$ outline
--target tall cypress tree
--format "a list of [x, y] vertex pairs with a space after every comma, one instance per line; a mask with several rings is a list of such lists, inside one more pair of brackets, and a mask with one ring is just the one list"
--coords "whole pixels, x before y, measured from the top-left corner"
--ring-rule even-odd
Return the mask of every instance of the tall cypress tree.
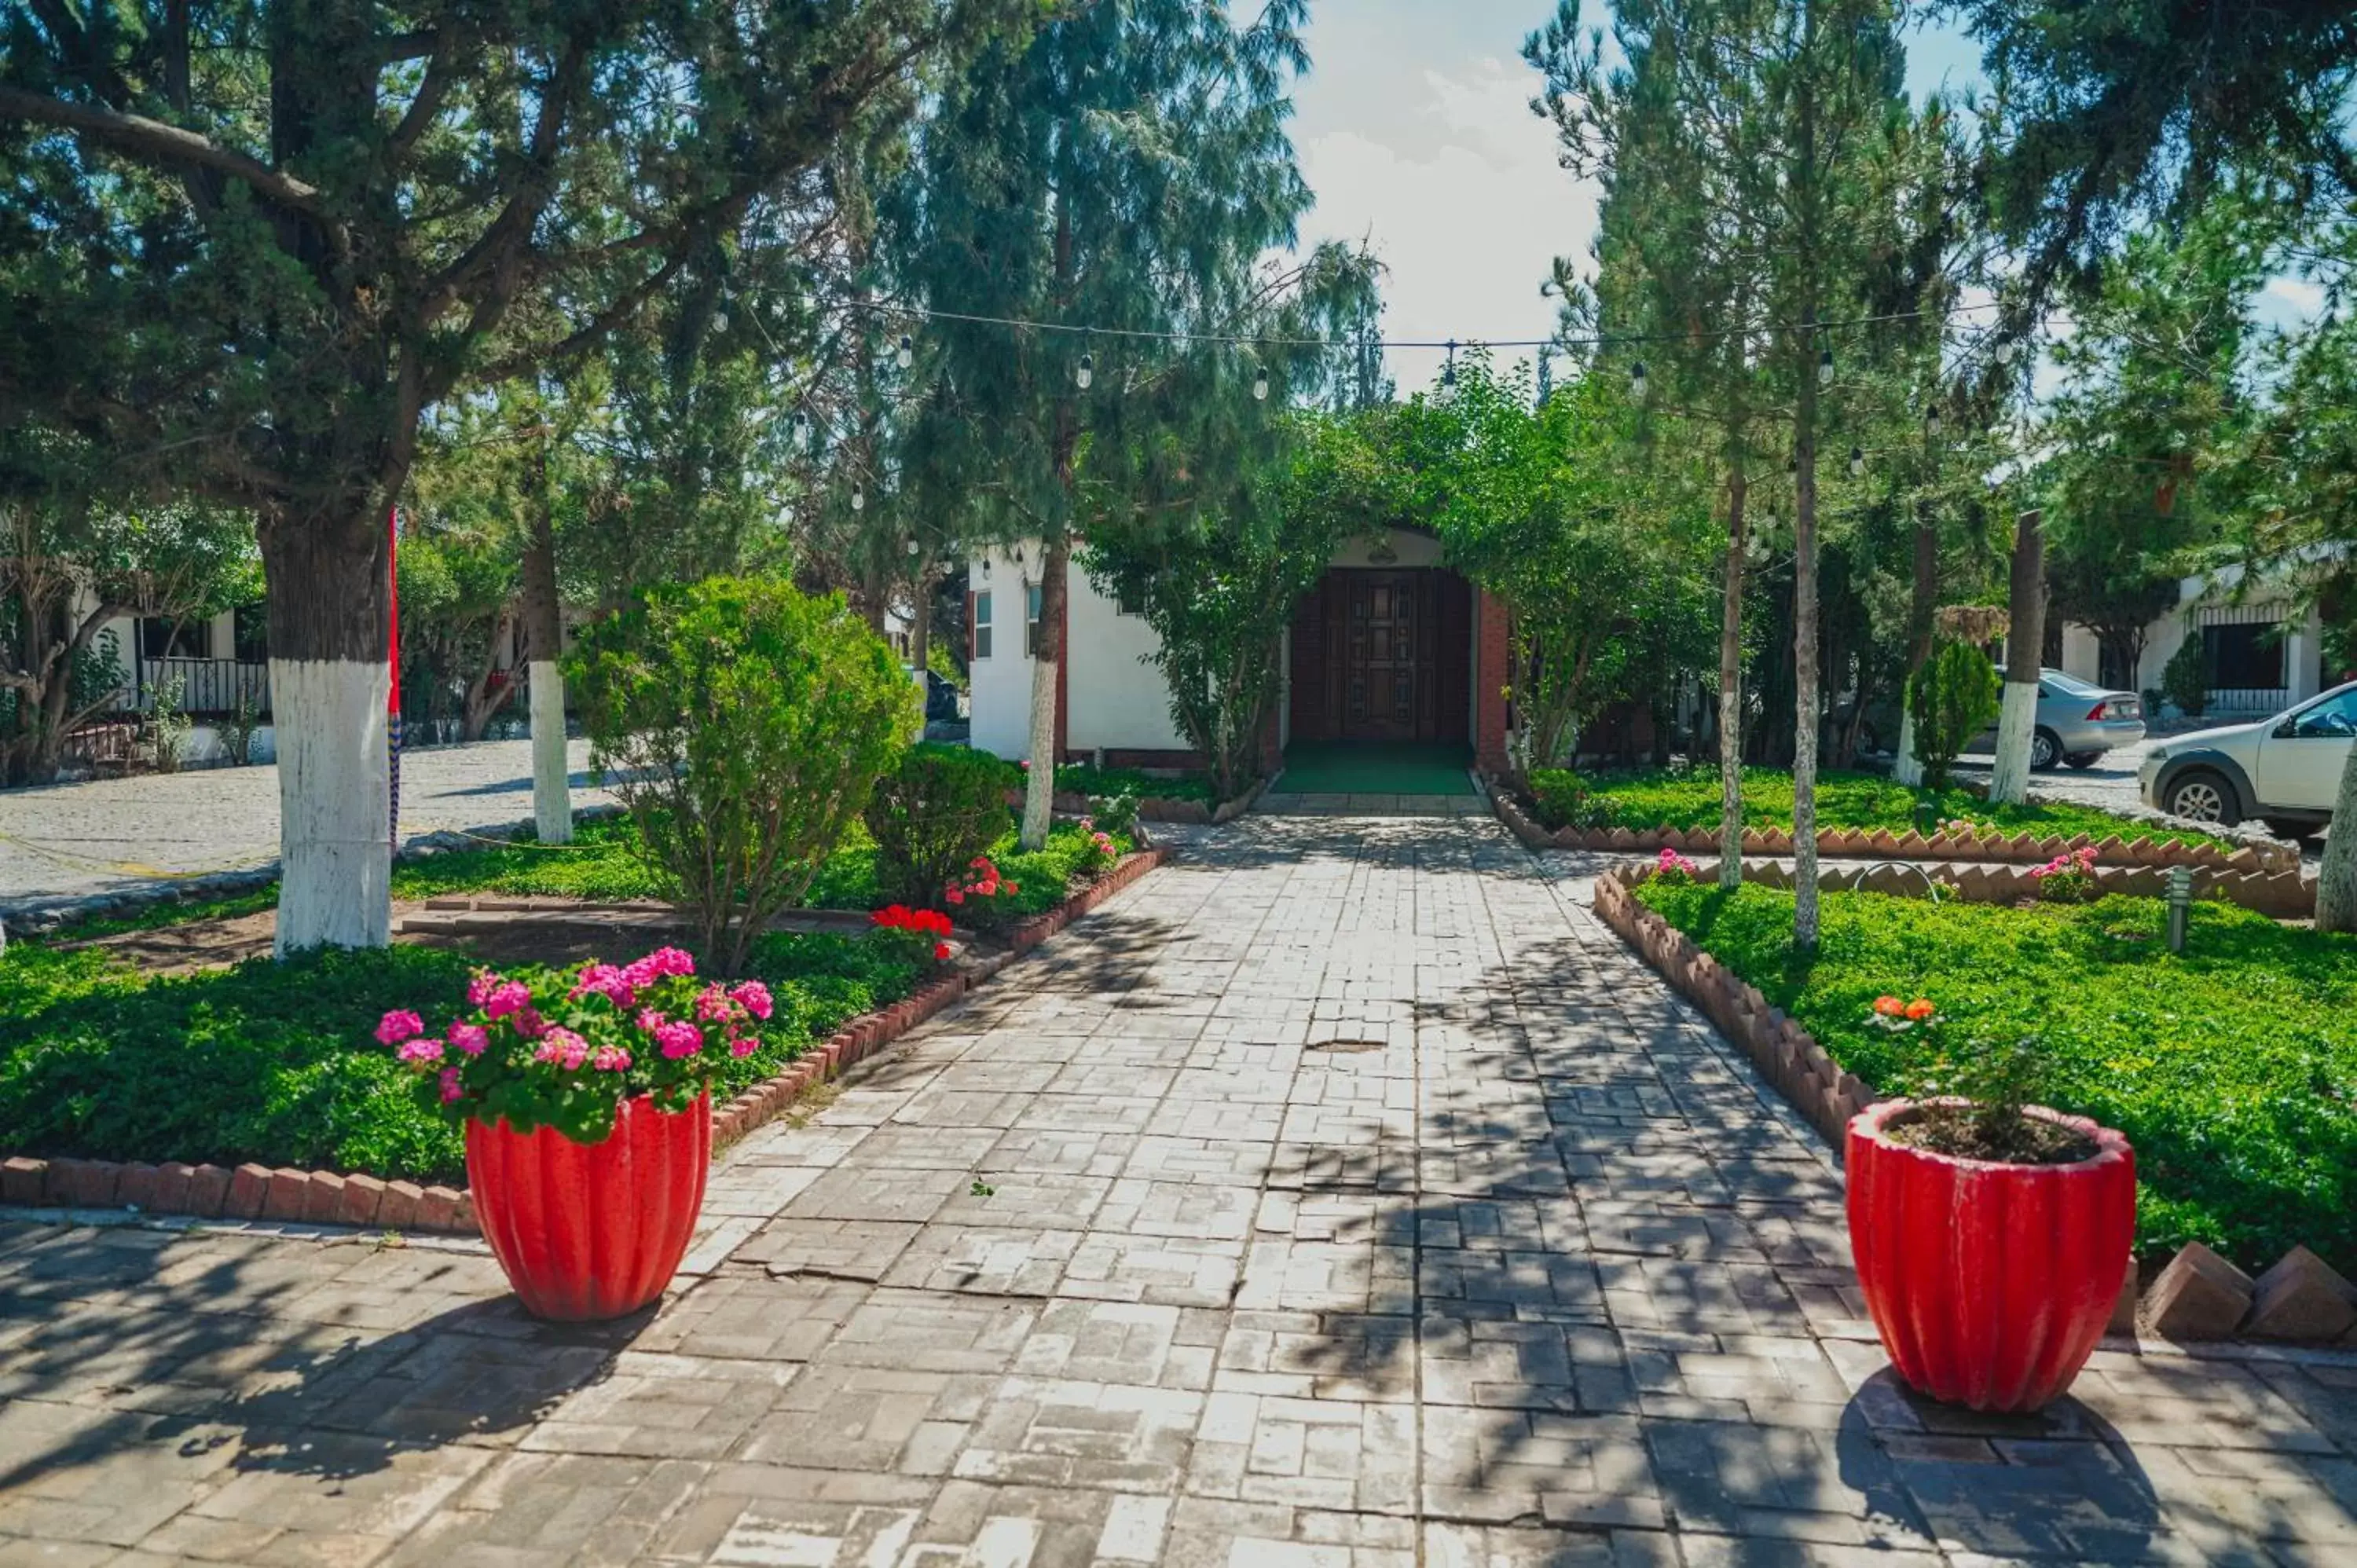
[[550, 369], [591, 349], [726, 241], [817, 250], [841, 209], [847, 144], [888, 131], [914, 107], [941, 47], [1029, 7], [1018, 0], [876, 0], [848, 5], [428, 0], [356, 5], [339, 0], [119, 0], [114, 5], [9, 6], [0, 37], [0, 407], [13, 419], [71, 428], [158, 483], [253, 511], [266, 572], [283, 819], [279, 949], [387, 940], [387, 509], [403, 488], [425, 409], [470, 387]]
[[909, 180], [886, 211], [892, 286], [909, 306], [925, 307], [929, 389], [900, 422], [900, 481], [929, 508], [963, 512], [967, 537], [1037, 541], [1040, 614], [1033, 666], [1024, 842], [1043, 843], [1051, 818], [1057, 682], [1071, 551], [1087, 529], [1155, 508], [1178, 520], [1213, 502], [1204, 467], [1236, 448], [1235, 424], [1262, 405], [1243, 393], [1260, 368], [1252, 346], [1178, 341], [1187, 334], [1250, 335], [1277, 286], [1255, 263], [1273, 248], [1289, 244], [1310, 200], [1286, 134], [1289, 82], [1308, 63], [1299, 35], [1307, 0], [1268, 0], [1247, 25], [1201, 0], [1088, 0], [1042, 26], [1027, 43], [996, 42], [946, 91], [940, 113], [922, 131]]

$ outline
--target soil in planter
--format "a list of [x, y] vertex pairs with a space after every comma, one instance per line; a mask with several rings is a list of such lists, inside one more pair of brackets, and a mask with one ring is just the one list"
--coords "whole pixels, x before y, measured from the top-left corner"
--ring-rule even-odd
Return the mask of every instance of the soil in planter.
[[2042, 1118], [2020, 1114], [1999, 1118], [1985, 1116], [1973, 1108], [1928, 1106], [1885, 1128], [1885, 1134], [1891, 1142], [1955, 1158], [2031, 1165], [2068, 1165], [2086, 1160], [2098, 1154], [2098, 1144], [2074, 1129]]

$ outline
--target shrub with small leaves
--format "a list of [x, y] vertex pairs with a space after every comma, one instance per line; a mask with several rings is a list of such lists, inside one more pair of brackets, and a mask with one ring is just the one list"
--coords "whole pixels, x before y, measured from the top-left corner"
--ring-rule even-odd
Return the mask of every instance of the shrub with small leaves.
[[1592, 793], [1588, 780], [1574, 770], [1558, 768], [1534, 769], [1528, 776], [1529, 789], [1544, 826], [1553, 832], [1569, 829], [1590, 831], [1611, 826], [1612, 817], [1609, 807]]
[[919, 745], [904, 755], [897, 768], [880, 779], [863, 815], [876, 849], [876, 872], [879, 891], [895, 900], [921, 903], [936, 897], [960, 870], [1006, 835], [1012, 822], [1006, 802], [1006, 765], [993, 755], [961, 746]]

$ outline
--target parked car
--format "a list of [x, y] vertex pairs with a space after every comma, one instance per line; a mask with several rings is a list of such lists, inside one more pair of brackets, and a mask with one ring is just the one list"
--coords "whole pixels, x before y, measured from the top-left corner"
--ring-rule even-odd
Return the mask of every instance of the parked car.
[[2280, 837], [2306, 837], [2330, 823], [2352, 745], [2357, 743], [2357, 682], [2350, 682], [2265, 720], [2175, 736], [2147, 751], [2139, 775], [2143, 798], [2148, 805], [2189, 820], [2231, 825], [2256, 816]]
[[[2031, 752], [2031, 767], [2043, 772], [2061, 764], [2083, 769], [2093, 766], [2108, 750], [2138, 743], [2146, 735], [2142, 700], [2139, 694], [2096, 686], [2061, 671], [2042, 669]], [[1901, 716], [1894, 698], [1870, 703], [1859, 725], [1860, 748], [1869, 752], [1896, 750]], [[1829, 714], [1830, 734], [1838, 734], [1848, 723], [1848, 703], [1837, 703]], [[1977, 736], [1966, 749], [1985, 753], [1994, 749], [1996, 730], [1989, 728]]]

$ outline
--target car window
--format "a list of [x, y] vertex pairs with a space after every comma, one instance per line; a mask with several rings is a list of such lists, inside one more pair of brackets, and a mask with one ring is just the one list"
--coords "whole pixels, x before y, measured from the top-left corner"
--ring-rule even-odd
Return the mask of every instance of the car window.
[[2304, 738], [2347, 738], [2357, 736], [2357, 688], [2352, 688], [2310, 707], [2297, 715], [2293, 725], [2294, 736]]
[[2107, 688], [2090, 683], [2066, 672], [2052, 671], [2043, 671], [2041, 684], [2049, 695], [2058, 695], [2095, 697], [2107, 694]]

